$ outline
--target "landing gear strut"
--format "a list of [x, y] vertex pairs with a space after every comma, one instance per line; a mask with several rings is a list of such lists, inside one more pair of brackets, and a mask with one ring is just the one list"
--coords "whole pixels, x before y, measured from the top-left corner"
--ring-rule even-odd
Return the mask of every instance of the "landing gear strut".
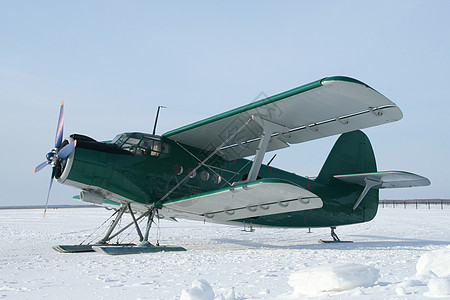
[[242, 231], [247, 232], [253, 232], [256, 230], [253, 227], [253, 226], [252, 222], [249, 223], [247, 228], [247, 222], [246, 224], [244, 220], [243, 225], [244, 227]]
[[336, 228], [337, 227], [330, 227], [331, 231], [331, 236], [333, 240], [332, 241], [320, 240], [319, 239], [319, 243], [352, 243], [352, 241], [341, 241], [335, 232]]
[[[114, 214], [118, 214], [110, 226], [105, 235], [97, 244], [63, 245], [54, 246], [53, 248], [57, 251], [64, 253], [87, 252], [91, 252], [95, 251], [100, 253], [112, 255], [125, 254], [131, 254], [155, 252], [168, 251], [185, 251], [187, 250], [181, 247], [165, 246], [159, 246], [158, 241], [156, 245], [154, 245], [149, 242], [149, 233], [155, 216], [158, 209], [153, 207], [136, 219], [129, 203], [119, 208]], [[140, 245], [137, 246], [133, 244], [108, 244], [108, 242], [119, 235], [132, 225], [134, 225], [139, 237]], [[129, 210], [132, 217], [132, 222], [127, 225], [113, 234], [116, 227], [122, 218], [126, 210]], [[144, 235], [142, 233], [137, 222], [145, 217], [148, 217]]]
[[340, 240], [336, 233], [335, 232], [336, 227], [330, 227], [331, 229], [331, 237], [332, 237], [334, 242], [340, 242]]

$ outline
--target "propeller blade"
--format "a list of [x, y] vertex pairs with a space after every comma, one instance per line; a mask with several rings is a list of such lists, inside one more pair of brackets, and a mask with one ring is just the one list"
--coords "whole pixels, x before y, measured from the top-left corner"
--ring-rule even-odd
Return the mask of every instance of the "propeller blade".
[[59, 151], [57, 155], [58, 157], [63, 159], [68, 157], [72, 152], [75, 149], [76, 145], [76, 141], [73, 141], [65, 146], [60, 150]]
[[43, 217], [45, 218], [46, 213], [48, 206], [49, 198], [51, 190], [52, 185], [55, 175], [55, 166], [54, 168], [53, 166], [52, 171], [51, 179], [48, 191], [47, 198], [45, 206], [44, 215]]
[[34, 172], [35, 173], [39, 172], [41, 170], [46, 167], [49, 163], [46, 161], [42, 163], [35, 167]]
[[63, 137], [64, 116], [64, 101], [62, 101], [60, 109], [60, 113], [57, 128], [55, 142], [55, 148], [59, 148], [61, 146]]

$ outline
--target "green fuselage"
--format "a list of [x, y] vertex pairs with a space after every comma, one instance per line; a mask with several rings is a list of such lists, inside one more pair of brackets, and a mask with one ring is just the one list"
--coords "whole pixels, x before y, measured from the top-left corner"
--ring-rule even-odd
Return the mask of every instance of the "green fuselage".
[[[155, 156], [140, 154], [122, 150], [115, 145], [91, 141], [79, 142], [72, 157], [71, 167], [63, 182], [80, 188], [84, 187], [101, 192], [106, 195], [119, 195], [124, 199], [141, 204], [161, 206], [166, 202], [220, 189], [229, 188], [232, 183], [244, 180], [249, 172], [252, 161], [245, 159], [239, 159], [232, 161], [226, 161], [216, 154], [198, 168], [199, 162], [203, 160], [210, 154], [191, 147], [176, 144], [169, 140], [162, 140], [171, 150], [161, 155]], [[358, 223], [369, 221], [376, 215], [378, 204], [378, 190], [370, 191], [360, 206], [354, 211], [352, 207], [362, 192], [362, 187], [356, 185], [342, 183], [333, 178], [326, 184], [269, 166], [262, 165], [258, 176], [262, 178], [274, 178], [286, 180], [312, 192], [323, 200], [323, 208], [264, 216], [239, 221], [268, 226], [293, 227], [324, 227]], [[111, 151], [115, 147], [121, 151]]]

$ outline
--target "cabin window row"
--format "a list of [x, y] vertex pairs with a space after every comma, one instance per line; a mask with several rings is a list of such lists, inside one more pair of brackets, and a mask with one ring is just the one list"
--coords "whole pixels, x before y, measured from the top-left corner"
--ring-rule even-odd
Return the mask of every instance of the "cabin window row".
[[[210, 173], [205, 170], [202, 170], [199, 175], [201, 180], [204, 181], [208, 181], [211, 177]], [[189, 168], [187, 171], [189, 178], [194, 179], [198, 175], [196, 170], [193, 168]], [[174, 166], [174, 171], [176, 175], [180, 175], [182, 174], [184, 169], [183, 168], [180, 164], [178, 164]], [[221, 176], [216, 173], [212, 175], [212, 181], [217, 184], [219, 184], [222, 180]]]

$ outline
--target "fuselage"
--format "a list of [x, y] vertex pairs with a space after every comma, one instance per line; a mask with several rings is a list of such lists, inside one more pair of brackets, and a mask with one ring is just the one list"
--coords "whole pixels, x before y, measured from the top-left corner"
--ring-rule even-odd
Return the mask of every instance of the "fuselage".
[[[112, 142], [99, 142], [77, 134], [70, 137], [78, 141], [76, 149], [62, 165], [56, 177], [60, 183], [70, 185], [114, 203], [132, 203], [142, 210], [153, 206], [162, 207], [165, 202], [223, 189], [230, 188], [232, 184], [246, 179], [252, 164], [252, 160], [240, 159], [229, 161], [225, 160], [218, 154], [211, 156], [210, 152], [176, 143], [162, 137], [139, 133], [130, 133], [117, 136]], [[324, 227], [358, 223], [371, 220], [376, 214], [378, 205], [378, 190], [370, 191], [364, 205], [353, 211], [352, 206], [361, 193], [362, 187], [332, 181], [328, 184], [319, 183], [312, 178], [307, 178], [270, 166], [262, 165], [259, 174], [259, 178], [276, 178], [286, 180], [319, 196], [323, 202], [323, 208], [264, 216], [248, 219], [236, 220], [266, 226], [295, 227]]]

